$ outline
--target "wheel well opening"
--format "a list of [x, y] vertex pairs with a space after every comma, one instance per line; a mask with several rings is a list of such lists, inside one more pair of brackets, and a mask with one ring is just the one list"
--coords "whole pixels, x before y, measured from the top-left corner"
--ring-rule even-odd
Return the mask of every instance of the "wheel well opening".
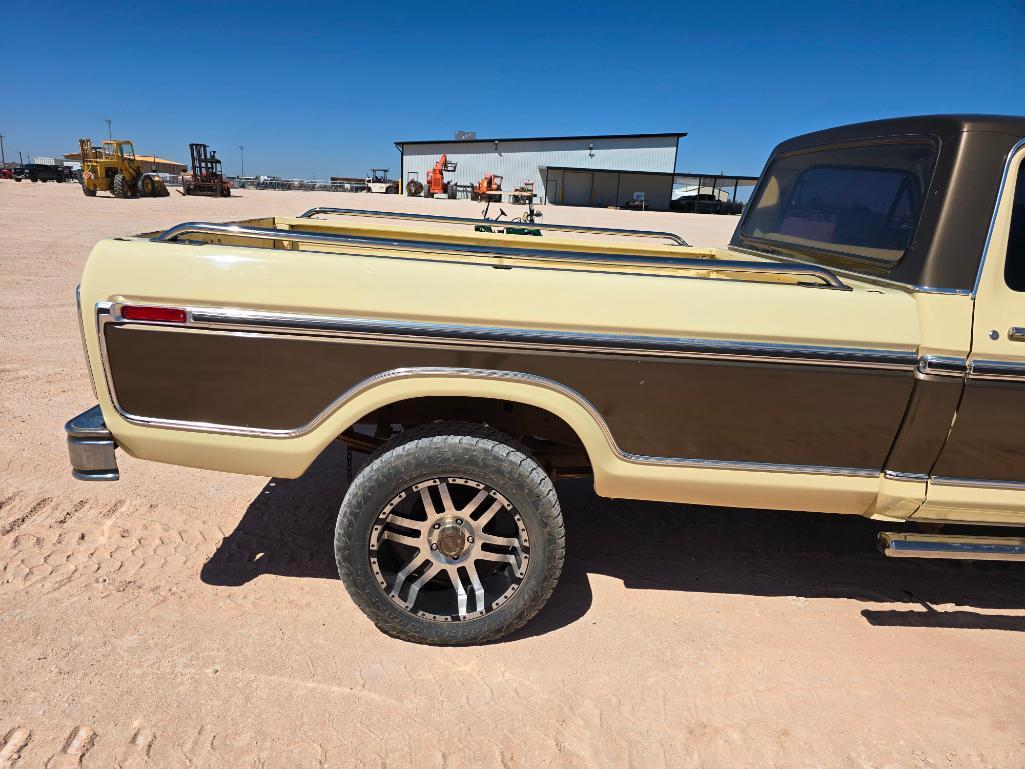
[[474, 397], [426, 396], [394, 402], [368, 413], [338, 437], [359, 452], [371, 452], [395, 434], [412, 427], [438, 421], [472, 422], [489, 425], [505, 433], [525, 446], [552, 477], [579, 477], [592, 475], [590, 462], [582, 441], [570, 425], [553, 413], [544, 409], [515, 401]]

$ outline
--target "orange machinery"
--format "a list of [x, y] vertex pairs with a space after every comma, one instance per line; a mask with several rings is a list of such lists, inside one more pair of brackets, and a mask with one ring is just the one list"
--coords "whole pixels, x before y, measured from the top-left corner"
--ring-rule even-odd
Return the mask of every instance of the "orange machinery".
[[486, 174], [477, 185], [474, 186], [471, 197], [474, 200], [478, 200], [482, 201], [497, 197], [500, 198], [500, 195], [494, 195], [494, 193], [500, 193], [502, 189], [503, 176], [492, 174]]
[[447, 195], [449, 191], [449, 183], [444, 180], [444, 173], [450, 173], [456, 171], [456, 163], [448, 161], [447, 156], [443, 154], [434, 166], [432, 170], [427, 173], [427, 183], [424, 189], [424, 197], [432, 197], [436, 196]]

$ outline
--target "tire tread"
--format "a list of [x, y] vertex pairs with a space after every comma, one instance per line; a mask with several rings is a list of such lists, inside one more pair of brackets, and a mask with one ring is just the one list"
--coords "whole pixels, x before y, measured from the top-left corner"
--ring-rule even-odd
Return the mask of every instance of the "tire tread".
[[[533, 618], [549, 599], [560, 577], [565, 551], [565, 528], [555, 488], [551, 480], [525, 448], [510, 437], [490, 426], [465, 422], [433, 422], [406, 430], [391, 438], [371, 455], [350, 486], [340, 511], [335, 536], [337, 563], [341, 579], [354, 603], [385, 633], [401, 640], [438, 645], [462, 645], [482, 643], [511, 633]], [[383, 610], [371, 600], [365, 586], [349, 560], [340, 554], [352, 552], [354, 528], [353, 513], [364, 509], [380, 475], [386, 468], [413, 464], [417, 455], [425, 451], [451, 460], [456, 446], [470, 450], [492, 460], [510, 484], [521, 484], [533, 498], [549, 541], [549, 567], [522, 610], [502, 623], [490, 623], [483, 629], [479, 623], [498, 614], [462, 623], [438, 623], [427, 632], [408, 621], [404, 621]]]

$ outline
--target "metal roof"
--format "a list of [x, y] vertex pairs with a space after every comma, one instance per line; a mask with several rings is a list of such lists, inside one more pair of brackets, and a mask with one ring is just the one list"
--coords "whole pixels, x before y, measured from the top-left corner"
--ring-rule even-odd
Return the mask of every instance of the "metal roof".
[[[151, 155], [140, 155], [136, 154], [136, 159], [140, 161], [154, 163], [178, 166], [187, 167], [187, 164]], [[64, 153], [63, 158], [67, 160], [77, 161], [81, 161], [81, 152], [74, 152], [72, 153]]]
[[427, 140], [397, 141], [393, 144], [401, 151], [404, 146], [409, 145], [442, 144], [462, 144], [508, 142], [573, 140], [596, 139], [652, 138], [661, 137], [674, 137], [678, 139], [688, 135], [686, 132], [664, 132], [662, 133], [643, 133], [609, 134], [563, 136], [508, 137], [498, 138], [454, 139], [454, 138]]
[[541, 166], [549, 170], [579, 172], [612, 173], [639, 175], [667, 176], [678, 177], [682, 176], [708, 179], [713, 178], [733, 179], [741, 181], [757, 182], [759, 176], [752, 176], [724, 173], [715, 173], [680, 171], [667, 172], [659, 171], [643, 171], [624, 169], [613, 169], [590, 167], [550, 166]]

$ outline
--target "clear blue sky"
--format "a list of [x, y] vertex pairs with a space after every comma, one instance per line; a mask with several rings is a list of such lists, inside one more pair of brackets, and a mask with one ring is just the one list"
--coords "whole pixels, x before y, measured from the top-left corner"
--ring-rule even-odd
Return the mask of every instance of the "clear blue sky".
[[105, 138], [108, 116], [118, 137], [134, 139], [138, 151], [186, 161], [189, 141], [204, 141], [220, 151], [228, 173], [238, 172], [238, 144], [246, 146], [246, 172], [291, 176], [363, 175], [369, 166], [399, 167], [394, 140], [448, 137], [457, 129], [476, 130], [479, 137], [684, 131], [677, 167], [684, 170], [758, 173], [771, 146], [788, 136], [837, 124], [897, 115], [959, 111], [1025, 114], [1025, 0], [989, 0], [923, 3], [903, 2], [630, 2], [563, 4], [556, 2], [364, 2], [360, 3], [172, 2], [33, 3], [5, 0], [0, 7], [5, 32], [0, 47], [0, 125], [8, 155], [51, 155], [76, 150], [78, 137]]

